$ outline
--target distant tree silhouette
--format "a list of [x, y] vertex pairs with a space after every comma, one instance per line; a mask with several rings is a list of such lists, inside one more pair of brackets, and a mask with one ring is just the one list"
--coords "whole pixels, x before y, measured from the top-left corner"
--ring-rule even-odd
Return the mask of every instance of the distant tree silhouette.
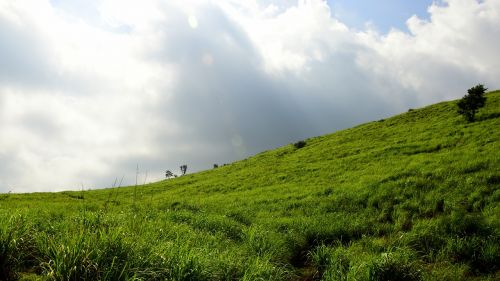
[[214, 169], [217, 168], [218, 168], [218, 164], [213, 164]]
[[187, 170], [187, 165], [181, 165], [180, 167], [182, 175], [186, 175], [185, 174]]
[[294, 147], [298, 149], [303, 148], [305, 145], [306, 147], [306, 142], [302, 140], [300, 141], [299, 141], [295, 143], [294, 142]]
[[468, 122], [475, 122], [475, 115], [479, 108], [484, 107], [486, 101], [486, 97], [484, 95], [487, 89], [481, 84], [479, 84], [467, 90], [468, 94], [463, 97], [457, 104], [458, 108], [458, 113], [464, 116]]
[[166, 170], [165, 175], [167, 179], [168, 179], [172, 177], [176, 177], [177, 176], [173, 174], [170, 170]]

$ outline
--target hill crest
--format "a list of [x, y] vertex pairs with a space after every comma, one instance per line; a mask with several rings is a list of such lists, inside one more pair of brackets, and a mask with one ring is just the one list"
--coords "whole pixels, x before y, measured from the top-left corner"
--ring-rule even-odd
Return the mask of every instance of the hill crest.
[[223, 167], [142, 186], [75, 192], [24, 194], [8, 194], [0, 196], [0, 265], [1, 279], [23, 278], [65, 280], [80, 278], [111, 280], [147, 279], [152, 280], [476, 280], [494, 280], [500, 277], [500, 138], [500, 90], [487, 94], [486, 106], [479, 111], [476, 122], [469, 123], [456, 113], [456, 101], [440, 103], [323, 136], [306, 139], [304, 147], [298, 148], [291, 144]]

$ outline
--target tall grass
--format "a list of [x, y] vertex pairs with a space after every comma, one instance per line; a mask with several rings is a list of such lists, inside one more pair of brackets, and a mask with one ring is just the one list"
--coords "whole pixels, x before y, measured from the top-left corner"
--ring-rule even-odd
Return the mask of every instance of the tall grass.
[[497, 280], [500, 276], [500, 141], [500, 93], [489, 94], [487, 105], [478, 114], [477, 122], [467, 123], [456, 115], [454, 102], [442, 103], [328, 135], [306, 140], [306, 145], [298, 149], [292, 144], [216, 169], [152, 184], [90, 191], [12, 195], [0, 197], [0, 280], [310, 280]]

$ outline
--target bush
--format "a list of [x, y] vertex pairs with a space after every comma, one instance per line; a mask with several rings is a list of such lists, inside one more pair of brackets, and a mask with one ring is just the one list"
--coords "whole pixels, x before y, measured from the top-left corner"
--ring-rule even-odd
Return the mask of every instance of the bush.
[[479, 108], [484, 107], [486, 101], [486, 97], [484, 97], [485, 92], [487, 89], [482, 84], [478, 84], [468, 90], [468, 94], [463, 97], [457, 104], [458, 108], [458, 113], [464, 116], [467, 121], [471, 122], [475, 121], [475, 115]]
[[302, 140], [300, 141], [299, 141], [295, 143], [294, 142], [294, 147], [298, 149], [305, 147], [306, 143], [306, 142]]

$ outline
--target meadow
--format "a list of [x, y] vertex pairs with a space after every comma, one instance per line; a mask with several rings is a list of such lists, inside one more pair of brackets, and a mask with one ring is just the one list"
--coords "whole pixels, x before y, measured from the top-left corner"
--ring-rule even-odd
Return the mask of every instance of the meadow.
[[500, 280], [500, 91], [487, 93], [487, 105], [478, 112], [476, 122], [469, 123], [457, 114], [456, 101], [444, 102], [323, 136], [307, 139], [302, 147], [291, 144], [218, 168], [146, 185], [71, 192], [19, 194], [0, 194], [0, 280]]

